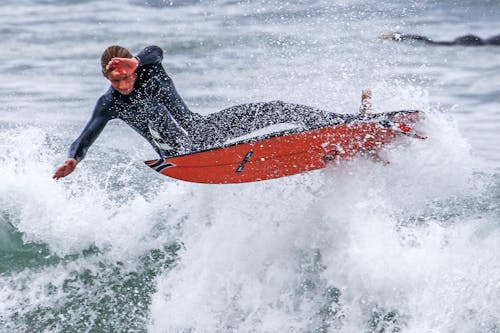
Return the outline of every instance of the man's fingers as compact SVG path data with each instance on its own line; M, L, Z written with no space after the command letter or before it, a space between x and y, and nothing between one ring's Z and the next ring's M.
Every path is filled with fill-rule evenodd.
M116 67L120 65L120 61L116 58L113 58L113 59L109 61L106 67L108 69L116 68Z
M111 62L105 67L108 69L113 69L119 66L117 65L119 64L113 63L111 63Z
M56 170L53 176L53 178L57 180L58 179L65 177L74 171L74 170L76 166L77 162L74 158L70 158Z
M54 173L53 178L53 179L57 180L61 178L62 176L60 171L59 169Z
M118 58L114 58L108 62L108 66L114 65L115 66L120 65L124 63L122 60L123 59Z
M108 62L108 66L124 66L133 67L133 59L131 58L113 58Z
M57 180L64 177L68 174L67 170L67 166L65 165L61 165L56 171L53 176L54 177L52 178Z

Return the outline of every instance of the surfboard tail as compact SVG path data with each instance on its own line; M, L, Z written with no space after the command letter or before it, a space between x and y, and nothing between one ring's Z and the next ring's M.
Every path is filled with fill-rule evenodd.
M423 140L427 139L426 136L416 131L412 126L421 121L425 118L425 114L421 111L417 110L405 110L403 111L399 111L394 113L390 113L389 119L383 125L401 134L415 138Z

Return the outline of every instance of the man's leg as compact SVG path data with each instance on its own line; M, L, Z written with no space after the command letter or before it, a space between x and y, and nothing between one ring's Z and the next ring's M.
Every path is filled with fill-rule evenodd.
M263 128L268 126L285 123L289 123L297 125L305 129L311 129L327 125L335 125L344 122L345 118L344 115L332 113L304 105L285 103L281 101L274 101L265 103L252 103L235 106L207 116L206 119L216 124L219 128L223 136L227 138L241 136Z

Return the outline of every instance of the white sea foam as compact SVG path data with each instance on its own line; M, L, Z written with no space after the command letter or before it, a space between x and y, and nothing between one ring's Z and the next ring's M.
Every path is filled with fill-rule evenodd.
M345 332L364 330L367 321L377 310L384 315L392 311L397 314L398 326L413 332L448 330L492 324L498 317L491 311L500 304L491 293L498 293L497 282L490 269L483 270L487 265L498 274L500 265L490 263L498 261L497 243L500 232L487 234L483 231L492 227L490 220L473 215L464 220L448 219L442 221L439 213L421 211L423 207L480 194L468 145L461 137L456 127L440 114L430 114L423 129L430 137L425 141L409 140L406 146L395 146L385 154L392 163L387 166L360 159L306 175L246 186L222 187L212 193L207 212L208 223L188 223L183 238L185 249L180 256L180 264L175 270L158 277L158 289L151 308L151 332L180 331L192 328L197 332L216 332L223 330L271 332L280 331L298 332L319 327L318 313L322 307L341 310L323 320ZM341 297L338 304L329 302L326 296L328 288L339 288ZM421 216L422 222L407 219ZM470 300L476 293L484 296ZM488 256L479 256L484 250Z
M118 201L113 190L113 183L128 182L129 176L124 172L125 180L121 179L114 168L95 170L92 165L79 165L75 174L65 180L55 181L52 177L59 156L53 156L48 143L49 137L43 130L31 126L6 129L0 134L3 144L0 151L2 162L0 169L2 186L0 190L0 197L4 203L1 207L17 218L13 223L16 229L23 233L23 237L26 242L39 242L48 244L51 250L61 256L77 253L92 246L126 257L140 254L149 249L161 246L167 239L153 239L152 229L164 220L180 220L178 206L189 210L189 199L192 195L187 184L166 182L155 192L155 201L148 198L148 189L144 194L124 189L123 192L129 196Z
M378 41L376 35L387 30L425 34L436 39L451 39L470 32L486 37L500 30L499 3L471 1L462 4L432 1L383 3L359 0L300 2L266 1L132 1L120 2L23 0L0 3L2 50L0 58L0 229L2 240L0 266L0 332L142 331L148 321L150 332L179 332L190 327L196 332L316 332L391 332L395 328L402 332L498 332L499 305L498 151L498 48L430 47ZM191 109L204 114L245 102L280 100L305 104L334 112L351 113L358 109L360 89L372 88L374 112L419 108L430 112L421 130L429 137L425 142L404 138L406 144L387 147L382 155L391 162L387 167L363 158L299 176L252 184L213 186L172 181L151 171L140 162L153 156L152 148L132 142L140 139L111 121L72 176L57 182L50 178L56 166L64 160L67 147L83 127L97 98L109 86L100 74L98 57L106 45L120 43L135 53L147 44L157 44L165 50L164 65ZM173 251L164 248L176 243Z

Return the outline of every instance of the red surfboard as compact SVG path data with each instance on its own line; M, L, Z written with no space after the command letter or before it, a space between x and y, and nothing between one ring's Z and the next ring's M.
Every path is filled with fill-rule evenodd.
M232 144L218 148L162 159L146 161L146 165L166 176L186 181L211 184L243 183L283 177L318 169L324 168L329 161L337 161L342 159L351 158L360 153L369 151L376 152L383 146L402 134L422 138L408 126L418 121L423 115L417 111L399 111L390 113L353 116L351 120L338 125L322 127L310 130L298 132L283 132Z

